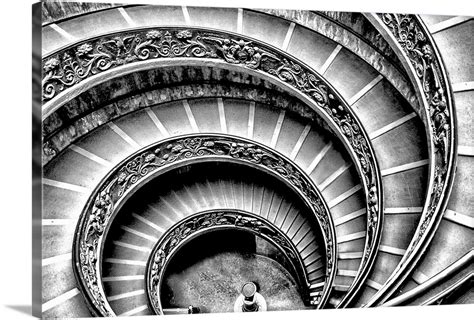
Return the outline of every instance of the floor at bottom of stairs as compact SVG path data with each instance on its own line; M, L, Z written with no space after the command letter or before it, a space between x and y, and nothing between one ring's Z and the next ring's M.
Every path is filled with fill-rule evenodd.
M199 261L184 267L178 272L169 274L166 279L166 283L163 288L164 297L162 299L165 308L170 307L186 307L190 305L196 306L206 313L232 312L234 303L239 295L242 285L249 280L255 282L266 301L268 311L279 310L297 310L306 309L299 293L294 279L282 265L270 258L252 253L235 252L220 252L210 255Z

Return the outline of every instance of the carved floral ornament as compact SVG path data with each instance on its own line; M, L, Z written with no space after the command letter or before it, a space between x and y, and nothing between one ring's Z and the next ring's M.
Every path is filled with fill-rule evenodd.
M163 314L160 297L160 290L166 268L173 256L186 242L200 234L214 230L228 228L242 230L253 233L262 237L269 241L278 247L281 252L287 257L298 275L305 275L306 287L304 294L306 300L314 304L318 303L318 297L310 297L308 289L309 283L303 263L296 248L288 237L267 220L253 214L244 211L236 210L211 210L193 215L179 222L166 232L155 246L152 251L147 264L146 279L147 292L150 304L156 314Z
M447 95L449 90L446 86L446 79L444 79L440 64L441 63L435 55L433 46L417 21L412 15L386 14L382 14L382 20L390 29L407 55L415 70L417 76L420 80L424 94L429 106L429 115L432 121L431 125L434 136L434 143L436 147L436 151L441 157L436 165L440 167L446 166L448 161L449 145L449 141L451 136L450 127L450 111L448 107L448 102Z
M415 262L418 252L430 241L430 237L436 229L441 218L451 190L456 165L455 148L456 129L454 115L454 107L451 96L451 90L441 57L428 31L419 18L415 15L383 13L375 15L388 32L392 34L400 47L405 59L413 66L415 78L419 80L422 95L426 102L425 107L428 118L429 129L432 135L432 141L434 148L431 152L430 158L434 159L434 167L428 190L428 195L416 233L407 249L406 253L396 271L387 282L382 290L369 302L370 306L381 299L387 299L397 286L396 282L400 279L399 275L403 274Z
M152 175L157 175L161 170L166 169L173 165L185 165L188 161L209 158L215 159L220 158L227 159L256 166L278 177L285 182L302 197L307 206L318 222L324 238L325 244L326 284L322 292L319 302L323 305L329 295L331 284L334 278L336 269L336 253L334 225L328 209L319 192L305 174L289 160L268 148L239 138L220 135L207 135L202 134L186 137L178 137L159 142L140 151L115 168L100 184L92 195L82 214L77 227L74 243L74 259L75 271L81 281L82 289L93 308L95 313L104 316L112 316L113 312L106 299L100 278L100 268L101 246L104 242L105 233L115 214L117 206L127 192L129 192Z
M43 101L48 101L61 92L77 84L86 78L104 71L132 62L161 58L190 57L203 58L222 58L227 62L235 64L242 64L250 68L258 68L263 58L267 57L278 58L247 41L223 38L212 34L203 34L186 30L151 30L121 34L81 44L54 54L43 61ZM289 73L283 72L282 77L290 77Z
M230 64L237 65L264 73L290 86L306 97L310 99L316 108L333 122L335 129L347 145L361 177L366 197L367 211L367 233L364 253L358 275L349 291L352 292L358 288L357 283L365 279L373 264L380 237L382 222L382 191L380 174L369 138L360 125L358 120L347 105L338 95L318 74L286 54L273 47L233 34L216 31L208 31L186 28L153 28L118 33L78 43L46 57L43 61L43 102L54 101L54 98L79 84L87 78L126 64L162 58L202 58L219 60Z

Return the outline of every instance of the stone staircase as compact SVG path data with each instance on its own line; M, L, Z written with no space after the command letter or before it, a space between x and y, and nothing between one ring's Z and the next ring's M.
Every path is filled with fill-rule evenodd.
M121 161L139 149L166 138L195 133L220 133L250 139L276 150L291 160L308 175L321 192L330 210L336 229L338 267L330 303L336 305L342 300L358 274L366 240L367 218L365 199L358 173L342 144L324 127L290 110L259 102L256 96L234 97L214 92L176 99L166 102L159 101L153 90L175 90L180 85L184 88L191 80L180 70L159 82L156 70L146 76L157 84L148 88L144 76L124 76L92 89L98 98L91 102L87 95L72 98L69 106L90 104L82 110L56 111L46 119L47 139L61 146L61 152L45 161L43 184L43 316L48 317L65 313L77 317L90 315L76 284L70 259L76 224L91 193L104 176ZM367 305L397 268L416 230L425 200L428 177L428 148L422 122L413 104L395 83L366 62L367 56L381 54L375 47L368 46L369 52L357 54L345 43L322 35L301 21L289 20L259 11L233 8L122 6L83 14L43 25L43 57L78 41L122 30L154 26L178 26L201 27L229 31L260 40L292 55L315 70L329 81L351 107L370 137L382 175L384 212L382 237L374 266L353 304L359 306ZM154 203L137 211L115 226L114 238L107 243L103 268L104 284L108 300L119 315L149 315L143 278L147 255L162 233L179 220L194 213L214 208L245 209L270 221L291 238L301 254L315 289L323 278L320 250L325 246L315 243L310 224L297 210L289 210L290 204L280 190L245 177L222 174L218 176L202 177L153 193ZM450 17L423 17L438 44L452 81L458 117L458 168L450 203L429 250L399 294L405 292L422 283L458 259L472 247L472 208L474 204L470 193L473 149L472 130L472 64L466 68L461 61L470 61L472 20L456 20L457 24L449 26ZM237 88L263 85L257 81L233 74L222 80L205 71L193 73L202 85L223 85L232 80ZM95 124L83 131L75 129L89 121ZM72 138L64 140L65 132Z

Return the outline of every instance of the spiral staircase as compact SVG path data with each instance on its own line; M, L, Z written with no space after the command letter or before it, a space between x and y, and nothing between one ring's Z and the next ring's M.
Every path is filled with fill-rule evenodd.
M462 17L363 14L353 13L132 5L43 2L42 7L42 180L43 210L41 223L42 247L41 316L46 317L127 316L173 313L160 298L160 286L167 266L184 241L192 241L192 234L220 228L239 229L264 237L285 252L307 309L462 303L472 303L473 219L473 110L472 18ZM176 236L184 225L186 232Z

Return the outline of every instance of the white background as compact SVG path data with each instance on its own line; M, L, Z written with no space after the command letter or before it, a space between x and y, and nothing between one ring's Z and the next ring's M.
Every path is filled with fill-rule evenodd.
M1 27L0 50L1 75L0 126L0 171L0 215L0 319L28 318L31 302L31 137L31 6L34 1L26 0L9 0L2 2L0 18ZM452 15L474 15L474 1L462 0L394 0L390 1L364 0L337 0L323 1L293 0L289 1L275 0L236 0L232 1L204 0L179 0L171 1L149 0L123 0L129 3L141 3L198 5L261 8L270 7L274 8L374 12L399 12ZM416 317L423 319L445 319L465 317L473 319L474 305L462 306L410 308L412 307L343 310L314 312L298 312L268 313L262 316L250 315L244 319L313 319L325 317L336 319L412 319ZM231 315L222 315L206 316L200 315L196 319L237 319ZM172 317L172 319L181 319L181 317ZM88 2L102 2L94 0Z

